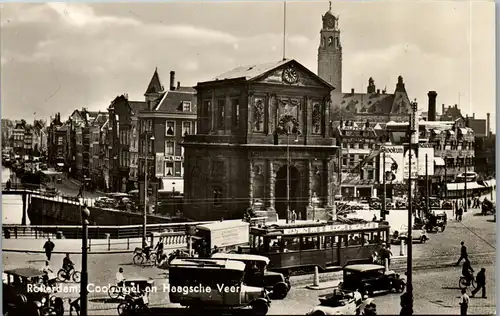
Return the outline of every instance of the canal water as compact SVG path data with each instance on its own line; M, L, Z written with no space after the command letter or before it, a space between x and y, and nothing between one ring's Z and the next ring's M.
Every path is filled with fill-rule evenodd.
M22 224L22 208L23 206L22 201L22 197L19 195L2 195L2 207L1 211L2 215L2 224ZM1 172L2 182L2 186L12 177L16 178L14 173L9 169L3 166ZM29 218L27 218L27 224L29 224Z

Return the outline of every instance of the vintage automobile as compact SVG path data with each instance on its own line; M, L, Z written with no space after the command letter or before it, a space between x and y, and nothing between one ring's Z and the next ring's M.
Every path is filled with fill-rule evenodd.
M3 315L20 315L53 316L60 316L64 315L64 304L61 298L49 295L54 291L50 288L45 287L43 283L43 272L33 268L16 268L18 269L6 270L3 273Z
M316 316L337 315L357 315L356 311L359 308L360 312L365 310L366 306L370 305L374 302L373 298L364 297L361 304L357 305L352 294L348 293L335 289L333 293L319 297L320 304L311 309L306 315Z
M494 214L496 213L496 209L494 203L491 201L485 198L481 205L481 214L483 215Z
M453 203L450 201L443 201L442 206L441 204L441 209L445 210L449 210L453 209Z
M404 240L405 243L407 243L408 230L408 226L406 225L402 225L400 229L395 231L391 234L391 244L400 244L401 240ZM418 225L414 225L412 231L412 241L415 242L425 243L429 239L425 230L422 226Z
M339 289L343 291L355 291L357 288L363 294L372 297L375 292L382 292L380 291L389 292L394 291L398 293L403 292L406 286L404 278L400 277L400 275L390 270L386 270L384 266L373 264L356 264L343 267L343 281L339 285Z
M443 210L439 211L435 211L436 222L436 226L440 228L442 233L444 231L447 223L447 215L445 211Z
M284 277L282 273L267 271L266 268L270 261L269 258L260 255L244 254L220 253L215 253L210 257L216 259L224 259L240 261L246 264L246 271L244 279L246 285L264 288L271 293L270 298L282 299L286 297L291 287L289 279Z
M245 273L245 264L240 261L215 259L196 259L186 258L184 259L175 259L170 263L169 270L169 287L168 295L171 303L177 303L190 308L194 311L200 311L203 315L212 314L207 312L209 310L227 311L229 310L250 308L253 315L260 316L266 315L269 309L271 302L265 289L260 287L247 286L243 280ZM193 290L184 291L185 288Z

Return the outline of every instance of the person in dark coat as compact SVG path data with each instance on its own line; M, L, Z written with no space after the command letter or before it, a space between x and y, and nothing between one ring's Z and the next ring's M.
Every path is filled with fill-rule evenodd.
M44 248L47 259L49 262L51 259L51 255L53 251L54 247L55 249L55 244L52 242L50 238L48 238L48 239L44 245L43 248Z
M485 268L482 268L480 272L479 271L476 277L476 289L473 290L471 294L471 297L474 297L476 293L478 293L481 288L482 290L482 298L487 298L486 295L486 290L485 286L486 282L485 272Z
M468 260L468 258L467 247L465 245L463 241L461 243L461 255L459 259L456 264L457 265L459 265L462 259Z

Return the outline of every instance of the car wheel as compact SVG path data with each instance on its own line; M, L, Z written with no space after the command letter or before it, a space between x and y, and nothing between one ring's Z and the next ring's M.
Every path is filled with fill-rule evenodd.
M143 262L144 261L144 257L140 254L135 254L133 258L133 263L137 265L141 265Z
M128 303L122 302L117 307L118 315L125 315L129 312L129 308Z
M108 291L108 294L111 299L118 299L121 294L120 288L119 288L115 285L114 285L110 287Z
M423 245L426 241L426 237L425 236L421 236L420 241Z
M265 316L267 313L269 308L267 304L264 300L259 299L259 300L256 301L252 303L252 311L254 315L259 316Z
M311 315L314 316L323 316L327 315L322 311L318 310L316 311Z
M274 298L279 299L283 299L287 296L288 290L287 285L284 283L279 283L275 285L273 289L273 294Z
M60 269L57 274L57 279L59 282L63 282L66 281L67 277L67 272L65 270L61 269Z

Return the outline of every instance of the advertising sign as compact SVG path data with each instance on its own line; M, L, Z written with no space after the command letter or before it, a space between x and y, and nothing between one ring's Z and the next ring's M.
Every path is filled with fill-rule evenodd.
M409 172L410 168L409 163L409 155L411 155L411 179L417 179L418 177L418 164L417 157L415 152L416 151L412 149L410 153L407 148L406 150L405 148L404 161L404 169L403 173L404 175L404 179L408 179Z
M349 225L349 224L332 225L318 226L311 227L293 228L287 228L283 229L283 235L307 234L320 233L326 232L347 231L354 230L373 229L378 227L378 223L372 223L356 224Z
M425 148L419 147L418 150L418 175L421 176L425 176L426 174L426 154L427 156L427 172L428 176L433 176L434 174L434 148L430 147L429 148Z
M404 178L403 176L404 154L404 146L385 146L385 160L386 164L385 169L386 173L391 173L395 176L391 176L392 181L385 179L391 183L402 183ZM384 168L383 163L384 153L381 152L379 162L379 182L382 183L384 174L383 173Z
M164 157L163 153L156 153L155 168L155 176L158 177L162 177L164 174Z

